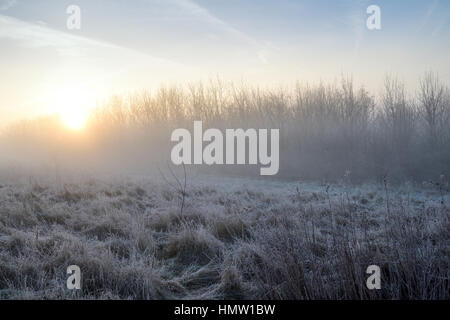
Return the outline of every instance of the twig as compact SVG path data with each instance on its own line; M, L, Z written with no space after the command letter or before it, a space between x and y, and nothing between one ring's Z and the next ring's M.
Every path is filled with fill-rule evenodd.
M168 162L167 166L170 173L174 179L176 183L176 185L175 185L168 180L163 173L158 167L158 169L162 177L167 184L178 192L181 196L181 200L180 215L184 215L183 214L185 203L186 192L187 184L187 179L186 168L184 163L182 163L184 176L184 180L183 184L173 171Z

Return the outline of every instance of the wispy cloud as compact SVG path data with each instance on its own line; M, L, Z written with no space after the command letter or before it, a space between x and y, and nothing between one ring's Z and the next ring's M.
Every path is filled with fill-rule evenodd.
M0 11L5 11L9 9L17 4L17 0L0 0Z
M369 0L357 0L359 1L344 2L347 12L345 18L342 22L346 27L350 29L354 36L354 42L353 53L354 57L357 57L359 53L362 41L364 40L364 36L366 31L366 21L367 17L366 10L369 5Z
M225 32L234 36L239 39L247 42L248 44L257 45L258 43L256 40L244 33L225 22L209 12L207 9L190 0L172 0L181 8L186 11L193 16L213 26L221 29Z
M80 48L95 47L101 46L113 48L117 46L93 40L55 30L42 25L26 22L18 19L3 15L0 15L0 38L5 38L18 41L24 46L29 48L50 47L54 48L63 55L79 55L80 51Z
M435 28L433 29L432 36L435 37L439 35L442 29L446 26L450 19L450 12L449 12L444 16L443 16L437 24Z
M439 0L434 0L428 8L422 20L420 25L419 30L423 29L428 23L430 20L433 14L437 8L439 4Z
M204 22L209 25L220 30L226 34L231 36L237 40L245 43L250 46L255 48L255 54L259 61L264 64L268 64L268 56L270 51L275 48L271 45L267 45L262 43L245 33L232 26L228 23L214 15L210 11L191 0L170 0L175 4L188 13L199 20Z
M89 38L71 34L66 32L55 30L46 26L41 23L32 23L24 21L4 15L0 15L0 39L3 38L18 41L22 46L30 48L54 48L61 56L68 57L80 57L87 56L92 53L96 53L99 49L114 50L119 52L124 56L131 56L144 58L152 62L162 64L170 64L174 65L179 64L169 60L155 57L142 52L120 46L110 43Z

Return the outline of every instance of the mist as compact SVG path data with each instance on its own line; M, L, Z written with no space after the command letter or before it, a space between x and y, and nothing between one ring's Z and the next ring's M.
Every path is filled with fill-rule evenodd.
M219 79L183 85L164 86L152 91L148 90L113 97L94 109L85 128L77 131L66 128L56 115L15 123L1 133L2 166L45 167L63 172L79 171L108 174L145 173L155 172L171 164L170 153L175 144L170 138L173 131L179 128L192 130L194 121L201 119L205 131L209 128L228 129L280 129L280 171L272 178L336 181L348 172L355 181L380 180L387 176L392 180L405 181L409 180L418 181L434 179L450 174L450 151L447 147L450 142L450 96L448 86L440 81L437 73L427 72L418 80L417 92L407 92L403 83L394 76L386 76L382 92L377 96L354 84L350 76L337 83L312 85L298 83L290 87L264 88L239 85ZM189 165L189 170L225 174L254 176L258 174L258 165Z

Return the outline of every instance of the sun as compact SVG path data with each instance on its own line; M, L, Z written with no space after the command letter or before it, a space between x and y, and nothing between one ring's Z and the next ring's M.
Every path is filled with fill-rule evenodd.
M63 125L69 129L76 131L80 131L86 126L89 115L89 111L94 103L91 95L88 90L84 90L79 88L71 88L69 89L61 90L54 95L55 108Z
M82 110L72 109L68 109L63 111L60 113L60 118L63 124L68 128L72 130L78 131L83 129L85 127L87 120L87 116Z

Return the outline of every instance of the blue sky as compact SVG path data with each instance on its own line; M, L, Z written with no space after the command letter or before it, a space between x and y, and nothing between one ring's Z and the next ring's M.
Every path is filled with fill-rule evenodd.
M245 81L251 84L264 85L288 84L297 81L332 81L344 74L353 76L356 82L363 83L374 93L381 88L384 75L395 74L405 81L410 89L414 89L419 76L428 70L438 71L443 82L450 82L450 1L384 0L365 1L333 0L283 0L279 1L259 0L74 0L0 0L0 90L2 97L0 104L0 123L38 114L55 112L68 107L61 105L65 92L85 92L88 87L90 100L116 93L154 87L160 84L177 83L200 80L218 75L226 80ZM381 9L381 30L370 31L366 27L366 7L376 3ZM73 4L81 7L81 30L68 30L66 8Z

